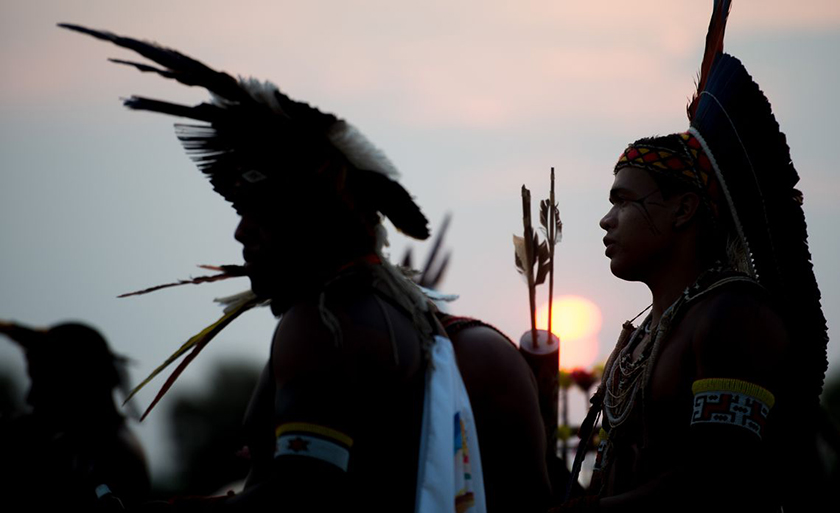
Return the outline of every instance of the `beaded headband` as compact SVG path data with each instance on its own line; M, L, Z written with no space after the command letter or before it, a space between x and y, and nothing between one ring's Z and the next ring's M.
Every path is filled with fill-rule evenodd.
M643 169L653 174L675 179L689 186L696 192L702 196L714 218L718 217L720 198L720 189L712 163L697 137L695 137L690 131L666 136L641 139L629 145L623 152L614 168L614 174L624 167L634 167Z

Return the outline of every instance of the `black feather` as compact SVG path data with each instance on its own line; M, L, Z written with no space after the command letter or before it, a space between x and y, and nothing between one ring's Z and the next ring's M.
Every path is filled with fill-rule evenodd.
M235 202L242 189L247 188L248 176L290 176L302 169L318 169L342 150L333 146L328 134L331 130L344 127L337 117L290 98L269 84L261 84L265 90L252 96L251 83L238 81L228 74L216 71L198 61L176 51L151 43L70 24L58 24L63 28L86 34L134 51L156 63L163 68L126 60L111 59L116 63L133 67L142 72L151 72L187 85L203 87L224 101L188 106L134 96L124 102L126 107L136 110L147 110L207 122L207 126L177 125L177 134L187 152L202 172L209 176L214 189L230 201ZM357 169L349 164L348 168L370 187L362 190L365 203L390 219L399 230L412 237L424 239L429 236L427 221L406 190L396 182L379 172ZM251 189L265 190L262 186Z
M155 44L117 35L106 31L99 31L73 24L59 23L59 27L86 34L102 40L109 41L121 47L132 50L164 67L168 68L170 77L186 85L203 87L222 97L232 101L251 102L251 98L240 86L236 79L225 73L218 72L198 61L176 51Z
M398 230L408 236L418 239L423 240L429 237L428 221L407 191L399 184L381 173L365 170L355 170L353 175L358 187L357 198L388 218Z

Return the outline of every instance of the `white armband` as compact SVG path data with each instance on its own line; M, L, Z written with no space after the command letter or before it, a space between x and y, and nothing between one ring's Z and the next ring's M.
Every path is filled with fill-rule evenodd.
M274 457L278 458L286 456L299 456L317 459L331 464L346 472L348 467L350 452L353 442L352 438L339 431L323 426L315 424L297 422L281 424L276 430L276 446Z

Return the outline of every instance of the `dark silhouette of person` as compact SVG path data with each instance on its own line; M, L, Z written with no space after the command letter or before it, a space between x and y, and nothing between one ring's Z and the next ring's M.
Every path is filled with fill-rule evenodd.
M25 353L30 384L26 399L31 412L8 421L2 427L1 437L4 498L21 508L42 508L48 511L80 508L87 511L114 497L129 505L145 499L149 491L149 480L144 453L139 443L126 424L126 419L115 407L113 391L122 384L122 359L111 352L105 339L91 327L77 323L63 323L44 330L30 328L14 323L0 322L0 332L19 344Z
M641 282L651 291L651 312L637 328L628 322L605 368L603 381L592 403L603 412L603 431L590 495L561 505L562 511L746 511L763 512L823 510L816 442L820 396L826 365L827 330L809 254L801 193L794 187L798 180L786 139L772 113L770 103L739 60L723 52L723 36L730 1L716 0L697 91L688 108L690 127L686 132L640 139L627 146L615 166L609 209L600 222L611 272L620 279Z
M237 80L171 49L73 25L61 25L136 51L162 67L118 61L190 85L200 85L213 93L214 100L193 107L134 97L126 106L190 118L202 124L179 125L179 137L217 192L232 203L241 219L234 238L243 245L244 267L256 300L267 301L280 320L271 343L269 358L246 415L252 469L242 494L215 499L174 500L173 508L263 511L406 511L417 510L485 511L484 486L507 487L508 495L521 494L523 509L533 509L546 495L544 440L533 384L527 365L506 365L506 357L519 355L495 332L484 328L462 333L457 357L425 294L386 258L385 216L407 236L424 240L429 234L426 219L409 193L398 183L395 166L346 121L288 97L272 84L250 79ZM493 416L472 412L467 395L487 410L514 405L502 426L519 424L500 458L487 457L494 466L519 461L534 468L501 468L486 475L494 481L483 481L475 423L482 418L492 423ZM503 482L504 473L535 476L519 489L520 479ZM487 449L502 447L504 436L488 436ZM511 447L521 447L525 458L509 457ZM459 363L466 381L475 369L473 386L463 384ZM518 415L530 405L531 418ZM516 389L505 387L516 380Z

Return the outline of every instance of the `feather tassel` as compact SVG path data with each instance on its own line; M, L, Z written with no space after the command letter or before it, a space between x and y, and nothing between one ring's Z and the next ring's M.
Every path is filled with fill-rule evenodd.
M171 387L180 375L204 347L221 331L241 314L260 304L261 300L253 296L244 298L227 311L221 318L192 337L177 350L159 366L144 380L130 392L124 403L128 402L131 398L167 367L191 349L193 350L184 359L167 379L149 406L141 417L141 421L145 418Z
M205 269L221 271L220 274L209 276L202 276L150 287L142 290L126 293L116 296L119 298L123 298L132 296L145 294L166 288L189 284L197 284L213 282L224 280L229 278L245 276L244 267L236 265L228 265L218 266L200 265L197 267Z

